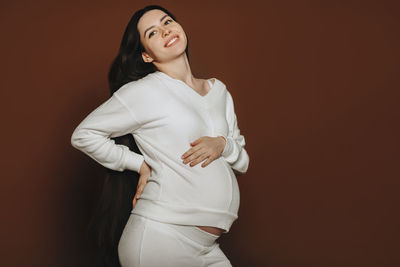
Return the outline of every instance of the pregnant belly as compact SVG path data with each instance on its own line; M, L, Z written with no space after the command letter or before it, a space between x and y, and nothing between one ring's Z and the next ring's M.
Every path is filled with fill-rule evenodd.
M238 194L239 194L235 175L229 165L225 162L223 158L218 158L212 162L207 166L203 168L200 163L195 166L191 167L188 165L181 165L180 169L172 172L168 175L164 175L165 181L163 184L163 198L167 198L171 201L175 202L185 203L189 205L194 205L200 208L207 208L219 210L228 210L232 212L236 212L238 207Z

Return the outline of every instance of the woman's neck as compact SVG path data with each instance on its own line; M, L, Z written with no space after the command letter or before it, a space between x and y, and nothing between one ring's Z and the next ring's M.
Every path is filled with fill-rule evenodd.
M173 60L159 64L155 62L153 63L157 68L160 71L165 73L171 77L182 81L190 86L192 86L195 84L196 80L192 74L189 62L186 53L183 53L182 55L178 57Z

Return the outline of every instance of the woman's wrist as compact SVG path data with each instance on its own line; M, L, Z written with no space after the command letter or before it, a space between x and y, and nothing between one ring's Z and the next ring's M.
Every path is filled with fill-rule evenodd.
M226 142L226 138L223 136L218 136L221 140L222 138L222 145L223 143L221 153L221 155L224 150L225 150Z
M145 173L150 171L150 169L146 162L144 160L139 171L140 176L141 175L145 174Z

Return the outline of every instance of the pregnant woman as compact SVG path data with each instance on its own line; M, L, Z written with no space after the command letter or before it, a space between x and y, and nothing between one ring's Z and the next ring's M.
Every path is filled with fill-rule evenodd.
M119 263L124 267L169 267L231 266L230 262L221 250L216 240L223 233L227 233L238 216L240 197L236 176L247 172L250 159L245 149L245 139L239 130L232 97L224 83L216 78L202 79L193 77L188 58L188 39L182 27L171 13L161 6L151 5L137 11L130 20L124 34L118 55L111 67L109 77L112 96L88 115L77 127L71 137L71 144L105 167L118 172L133 171L139 173L139 181L133 201L133 207L118 244ZM133 136L141 153L137 153L111 139L128 134Z

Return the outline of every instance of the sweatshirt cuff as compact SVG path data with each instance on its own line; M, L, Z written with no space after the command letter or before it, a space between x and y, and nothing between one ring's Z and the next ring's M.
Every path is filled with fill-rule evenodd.
M138 173L139 173L141 166L144 160L144 156L140 154L136 153L132 151L127 147L128 148L126 152L127 152L125 158L125 169L137 172Z
M233 143L232 143L233 141L231 137L229 137L222 135L218 135L224 138L226 142L225 141L225 146L223 152L222 151L221 156L226 157L227 157L232 153L233 147Z

